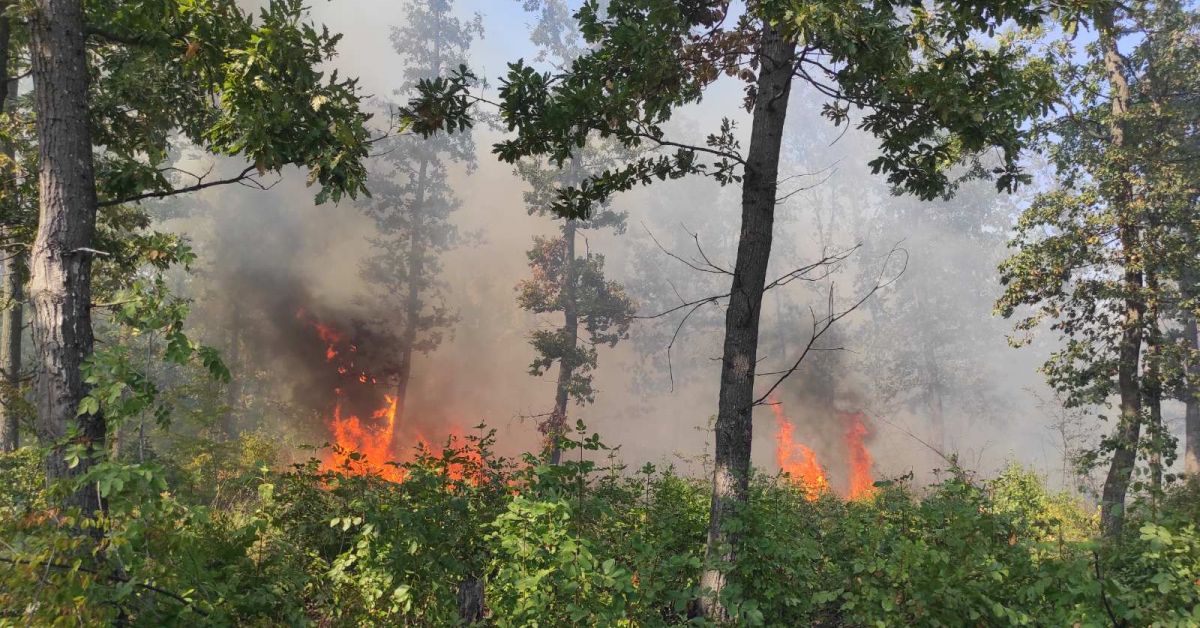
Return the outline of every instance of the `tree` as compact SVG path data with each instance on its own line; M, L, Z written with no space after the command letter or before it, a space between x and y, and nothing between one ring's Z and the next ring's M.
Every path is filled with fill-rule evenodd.
M393 315L381 323L393 329L400 352L388 368L396 373L397 422L403 418L414 352L427 353L438 346L446 329L456 321L453 313L441 302L442 283L438 280L440 254L455 245L457 234L448 217L460 205L448 181L448 166L456 163L475 168L475 145L468 131L458 134L424 138L399 135L387 141L369 182L373 197L366 211L376 222L380 235L372 242L379 252L364 263L363 273L381 298L394 302ZM450 0L410 3L404 25L392 28L392 42L396 51L403 59L403 82L397 93L412 89L421 78L440 75L465 63L473 37L483 35L480 16L466 22L455 16Z
M560 237L534 237L534 247L528 252L532 277L518 283L518 305L536 314L563 313L564 321L561 327L534 330L530 343L537 354L529 369L532 375L541 376L558 364L554 406L548 417L539 424L539 429L546 438L552 464L559 464L561 456L559 441L567 433L567 408L569 399L581 404L593 402L592 372L597 366L597 346L613 346L626 336L636 307L620 284L606 279L604 273L604 256L588 249L582 256L577 255L576 242L581 231L608 227L619 233L624 229L624 214L605 209L594 213L588 220L564 218ZM529 163L518 169L526 179L534 182L534 190L525 196L530 213L545 214L549 211L544 203L546 193L567 182L585 167L583 157L575 157L568 172L544 171Z
M1161 404L1165 389L1177 388L1192 347L1168 346L1163 324L1176 303L1185 321L1194 306L1179 298L1179 281L1198 253L1186 236L1193 228L1197 186L1194 130L1197 112L1191 101L1196 71L1195 22L1177 3L1138 3L1127 5L1104 4L1095 10L1096 43L1088 46L1083 62L1075 62L1069 43L1052 48L1061 81L1068 88L1058 114L1043 129L1057 173L1056 187L1038 196L1020 219L1012 246L1019 250L1000 267L1006 291L999 303L1000 312L1009 317L1022 305L1033 309L1016 327L1029 332L1047 318L1065 343L1043 367L1049 383L1063 394L1068 407L1100 406L1116 395L1119 409L1114 430L1088 457L1093 464L1111 456L1101 498L1103 534L1111 538L1120 535L1126 499L1140 452L1149 460L1152 493L1161 490L1163 471L1174 450L1163 425Z
M604 257L588 249L581 257L577 253L577 238L583 232L608 228L618 234L625 230L625 214L602 206L586 219L556 216L562 221L561 238L536 237L528 256L533 277L517 284L519 306L536 314L562 313L562 327L534 330L530 342L536 353L529 372L540 377L558 365L553 408L538 426L547 443L551 464L559 464L561 456L560 439L566 435L568 401L573 400L580 405L593 402L592 371L597 367L597 347L606 344L611 347L626 336L635 307L621 285L604 277ZM614 163L614 156L620 154L620 146L589 142L577 148L566 165L553 166L527 159L517 164L517 173L532 186L524 197L529 214L553 215L552 207L557 192ZM525 3L526 10L540 12L531 40L540 47L539 60L548 60L556 68L565 67L584 50L565 3L558 0L530 0Z
M19 447L22 398L22 348L25 304L24 289L27 272L27 252L24 245L30 240L33 219L30 202L29 177L20 176L21 167L18 146L28 144L28 133L16 106L19 82L14 78L22 67L20 52L23 44L20 29L14 28L14 18L6 13L0 16L0 77L3 87L0 99L5 117L1 152L3 161L0 165L0 246L0 296L0 368L3 372L3 380L0 384L0 451L14 451Z
M747 11L734 18L728 2L710 0L670 4L649 0L616 0L604 4L587 1L576 15L590 49L561 74L540 73L519 60L511 65L500 94L501 117L517 137L499 142L493 150L505 162L542 154L563 165L592 132L627 144L675 151L665 155L641 157L561 191L554 210L567 217L587 217L593 204L614 193L656 180L703 173L742 187L742 220L726 315L708 548L711 565L703 577L706 612L715 617L725 613L719 602L728 566L736 557L736 537L726 525L747 497L752 407L766 398L754 392L760 310L771 246L780 145L793 79L830 99L826 112L839 123L849 119L851 106L863 108L859 125L879 137L881 155L870 163L874 171L885 173L892 184L928 199L949 186L947 169L968 155L997 145L1003 157L994 174L999 187L1007 189L1024 179L1018 166L1022 121L1043 110L1054 88L1039 66L1023 66L1021 51L1002 38L994 48L977 45L973 38L1012 19L1022 27L1037 24L1045 15L1043 7L1003 2L978 4L938 3L933 8L839 1L807 3L779 0L748 3ZM746 84L746 104L752 118L748 151L743 155L730 122L700 145L668 139L662 127L677 107L698 100L721 74L739 76ZM413 108L453 105L448 94L427 92ZM776 384L796 369L785 367Z
M39 367L37 432L51 449L47 469L51 481L82 475L104 451L105 420L81 373L94 345L91 321L93 259L106 254L95 241L98 209L120 213L127 203L174 195L225 183L253 181L257 175L295 163L309 167L310 181L320 184L319 202L362 191L367 137L355 82L325 75L314 67L333 56L338 37L303 21L305 11L298 0L274 0L254 20L231 1L199 4L181 2L131 6L124 3L41 0L31 16L31 50L35 95L40 180L38 232L31 256L30 294ZM191 184L179 184L171 175L179 171L165 162L174 134L215 154L244 156L252 165L224 180L193 174ZM89 515L101 507L97 490L79 485L68 502Z

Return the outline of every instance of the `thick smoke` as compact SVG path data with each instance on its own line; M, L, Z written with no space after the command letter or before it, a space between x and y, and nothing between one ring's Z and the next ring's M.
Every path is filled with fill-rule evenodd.
M800 96L790 115L783 174L771 274L777 277L832 252L853 250L845 260L773 291L764 300L759 372L777 372L790 366L809 341L813 318L849 307L883 277L894 280L828 331L777 393L801 440L817 451L839 483L844 430L838 412L864 412L869 418L877 476L927 475L957 452L962 463L987 474L1011 458L1052 471L1062 467L1058 441L1038 400L1050 398L1035 369L1046 348L1008 349L1008 323L990 316L999 289L994 268L1002 256L1015 205L982 182L966 183L956 199L930 204L896 196L864 166L874 152L871 137L833 127L818 116L820 102ZM298 440L321 443L336 387L344 387L360 413L378 404L395 361L394 312L372 296L360 273L376 228L353 202L315 208L301 173L290 172L270 191L227 189L204 196L207 206L165 226L191 234L202 259L202 271L184 290L197 299L196 320L208 339L229 354L236 336L245 426L286 424ZM596 404L569 410L615 446L631 467L652 460L700 469L712 438L707 428L715 411L724 311L719 303L698 309L671 343L680 317L651 317L685 300L727 292L728 276L697 273L666 253L692 259L702 254L726 269L733 264L740 216L738 192L699 178L629 192L615 199L615 208L629 213L628 233L592 237L585 246L606 256L610 278L624 282L645 318L635 323L631 340L599 352ZM530 316L517 308L513 286L528 273L525 254L534 235L553 233L554 221L525 215L522 181L488 152L498 133L482 127L476 131L478 170L450 169L446 176L463 204L450 220L477 239L442 256L447 305L460 319L437 350L416 356L406 415L432 437L485 420L500 431L500 449L510 454L538 445L534 422L523 417L547 412L553 404L554 380L529 376L529 331L562 322ZM313 17L346 34L338 71L362 77L368 91L386 95L401 81L387 72L392 54L386 26L403 20L402 6L364 1L354 5L315 5ZM480 74L494 79L504 60L530 56L531 46L516 35L528 20L516 3L463 2L461 14L483 11L486 32L513 34L477 41L471 53ZM704 138L726 115L748 130L738 85L732 84L679 114L675 128L684 139ZM755 465L774 471L774 423L768 407L755 414ZM355 367L339 374L313 324L320 322L344 334L338 352L355 345ZM356 381L362 372L378 380L372 385Z

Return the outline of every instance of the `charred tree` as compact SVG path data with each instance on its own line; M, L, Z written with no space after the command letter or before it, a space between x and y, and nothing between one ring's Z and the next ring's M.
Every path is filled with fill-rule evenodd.
M474 144L469 131L435 137L399 136L388 141L381 158L373 164L370 180L374 198L364 211L375 220L379 235L371 242L377 252L366 261L362 273L391 312L378 322L396 354L385 360L382 369L389 372L397 399L396 422L402 421L407 408L416 356L434 350L457 319L442 302L443 283L440 279L440 255L458 244L458 233L448 218L461 205L448 180L448 167L457 163L470 172L475 166ZM393 49L403 58L405 82L398 91L408 90L424 78L442 75L446 70L465 63L474 36L483 34L480 17L465 21L455 16L453 1L439 0L427 3L411 2L404 25L392 28Z

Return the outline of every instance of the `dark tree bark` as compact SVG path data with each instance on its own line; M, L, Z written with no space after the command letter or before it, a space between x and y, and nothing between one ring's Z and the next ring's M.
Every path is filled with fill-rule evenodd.
M3 371L3 387L0 391L0 451L15 451L20 445L18 414L14 407L20 384L20 372L22 364L22 337L24 297L24 252L16 247L0 251L0 301L5 307L0 313L0 367ZM5 111L12 112L17 94L17 81L8 79L12 73L12 18L0 16L0 79L3 90L2 100ZM15 145L6 141L0 149L5 157L5 165L0 173L0 194L9 209L15 209L17 205L15 178ZM14 245L9 229L0 227L0 242Z
M745 165L742 189L742 221L725 325L725 338L722 359L718 414L715 429L715 453L707 550L708 566L701 578L701 607L709 618L724 619L726 613L718 598L726 582L725 566L736 559L737 538L725 530L726 521L747 501L751 451L755 372L761 308L772 241L780 149L795 62L795 45L770 25L764 25L758 49L760 64L749 149Z
M237 422L241 407L242 391L240 366L241 334L242 323L240 302L237 298L230 301L229 324L229 343L228 366L232 373L231 377L226 389L226 412L222 415L221 424L221 431L223 436L228 439L235 439L238 434Z
M1118 217L1119 240L1124 256L1125 269L1123 279L1125 293L1122 336L1118 356L1118 389L1120 400L1120 415L1113 441L1113 456L1102 492L1101 505L1101 532L1107 539L1120 535L1124 514L1125 498L1136 460L1142 420L1142 393L1139 380L1139 364L1142 344L1145 306L1139 297L1143 281L1140 257L1140 231L1138 218L1131 215L1133 189L1125 174L1129 170L1118 165L1115 170L1122 173L1119 180L1108 183L1114 188L1109 192ZM1124 117L1128 111L1130 100L1130 88L1123 71L1123 61L1118 49L1114 10L1110 8L1096 18L1107 76L1111 91L1110 149L1119 155L1126 142Z
M1167 440L1162 414L1162 401L1163 391L1161 374L1162 342L1157 305L1153 302L1148 304L1146 316L1147 339L1144 363L1145 370L1142 382L1144 404L1149 442L1148 461L1150 469L1151 497L1153 503L1157 504L1162 494L1164 469L1163 464L1163 456ZM1157 294L1158 288L1153 278L1154 272L1149 270L1146 272L1148 288L1151 294Z
M38 0L31 21L31 51L39 157L39 225L30 260L30 299L33 306L33 327L38 366L36 427L40 440L52 447L47 460L47 479L52 481L80 475L92 464L91 454L102 454L106 427L102 415L76 415L87 388L81 377L81 364L93 351L93 334L90 316L92 247L97 208L92 147L89 126L83 9L80 0ZM66 505L80 507L88 516L102 507L96 490L82 488L67 498ZM85 447L86 454L74 468L70 468L65 457L65 440L71 427L77 428L72 441Z
M575 260L576 221L567 219L563 228L565 248L562 296L564 316L564 333L571 345L571 352L578 346L578 314L575 273ZM556 391L555 404L548 425L547 436L550 442L550 463L556 465L561 461L561 451L559 440L565 432L570 383L575 367L573 353L565 353L560 360Z
M1188 353L1185 386L1185 448L1183 460L1184 473L1191 478L1200 477L1200 397L1200 335L1195 314L1190 312L1185 314L1184 339ZM1197 283L1194 270L1189 268L1183 272L1184 284L1183 288L1185 296L1192 298L1196 295Z
M484 582L476 576L466 576L460 583L458 592L459 618L464 625L471 626L483 621L485 608L484 589Z
M396 389L397 401L396 422L399 423L404 417L408 387L412 371L412 361L422 307L421 290L424 279L424 258L426 254L426 237L422 229L428 174L428 160L422 159L419 164L416 196L411 214L410 241L408 268L408 292L405 302L404 328L402 333Z

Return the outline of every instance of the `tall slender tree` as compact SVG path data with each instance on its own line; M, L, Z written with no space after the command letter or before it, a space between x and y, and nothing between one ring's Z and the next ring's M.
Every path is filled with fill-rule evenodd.
M621 285L604 277L604 256L588 249L580 256L577 250L578 239L588 230L610 229L620 234L625 228L625 214L603 206L583 220L555 215L551 208L558 190L577 184L588 174L612 165L621 148L619 144L590 142L576 149L567 163L556 166L527 159L517 164L517 173L532 186L524 196L528 213L554 217L561 222L561 238L534 238L534 247L527 253L533 277L517 284L519 306L537 314L562 313L563 326L533 331L531 341L536 355L530 367L531 374L541 376L557 365L554 405L538 429L545 436L552 465L560 463L560 439L566 432L569 401L581 404L593 402L592 372L598 364L597 346L605 344L613 346L626 336L635 307ZM538 58L559 69L567 66L583 51L583 44L565 2L558 0L526 0L525 9L539 14L531 38L539 48Z
M0 76L4 117L3 138L0 142L0 234L0 307L0 369L3 373L0 385L0 451L13 451L20 445L20 416L22 379L25 296L24 289L27 273L27 248L34 221L28 186L31 178L22 175L23 164L19 164L18 145L28 144L25 118L16 106L19 83L15 77L22 69L21 52L27 39L8 14L0 15Z
M1163 426L1161 402L1166 389L1179 388L1192 347L1168 344L1163 325L1168 311L1178 311L1186 322L1194 302L1178 310L1180 278L1198 252L1185 236L1194 228L1197 190L1194 92L1196 23L1178 3L1104 4L1095 7L1096 42L1087 46L1080 62L1068 41L1051 48L1065 92L1060 115L1051 117L1044 129L1057 175L1054 188L1038 196L1021 217L1012 246L1019 250L1000 267L1006 291L999 303L1001 313L1011 317L1019 306L1031 306L1031 313L1016 324L1025 332L1048 318L1065 343L1043 367L1049 383L1062 393L1069 407L1104 407L1115 397L1118 410L1113 431L1088 457L1088 463L1109 462L1101 497L1102 529L1105 537L1119 536L1138 458L1143 452L1150 465L1150 489L1160 490L1164 468L1173 456L1173 445Z
M381 323L400 349L389 367L395 374L398 422L403 418L412 372L414 355L434 350L456 318L442 300L439 255L456 244L457 231L448 218L461 205L448 180L451 166L458 163L469 171L475 168L475 146L469 130L462 133L425 138L397 136L388 141L369 178L373 197L365 210L375 221L380 235L372 241L377 252L365 262L362 275L370 281L379 297L395 303L390 314ZM472 41L483 34L480 16L465 20L456 15L452 1L410 2L402 25L392 28L392 44L401 58L403 82L397 93L408 92L423 78L440 76L466 63Z

